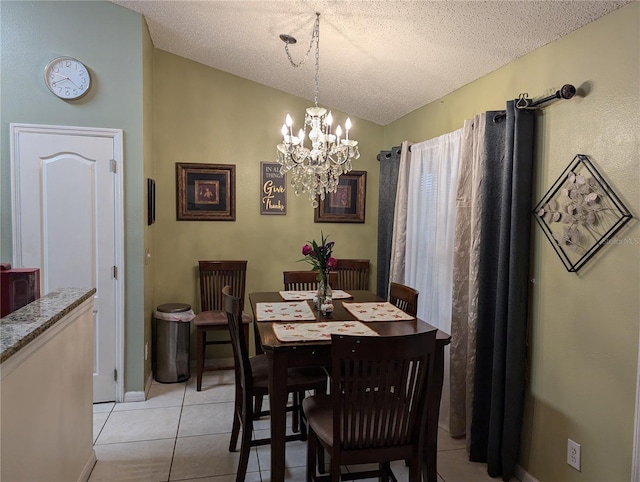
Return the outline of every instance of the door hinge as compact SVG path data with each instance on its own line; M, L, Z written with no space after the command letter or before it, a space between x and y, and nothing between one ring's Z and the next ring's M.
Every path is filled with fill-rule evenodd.
M113 158L110 162L110 168L111 172L117 173L117 161L114 159Z
M117 382L118 378L117 377L117 369L114 369L113 375L114 379L114 382Z
M113 266L113 278L117 280L118 278L118 271L117 266Z

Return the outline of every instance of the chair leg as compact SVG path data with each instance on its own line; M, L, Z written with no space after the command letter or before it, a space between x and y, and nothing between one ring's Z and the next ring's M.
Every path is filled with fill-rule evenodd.
M330 477L331 482L340 482L340 464L338 458L334 456L334 457L331 458L331 462Z
M315 434L311 428L309 428L307 446L307 456L306 481L311 482L315 480L316 456L318 452L318 447L317 438Z
M230 452L236 451L239 432L242 422L241 418L243 413L243 409L242 405L243 401L243 394L241 386L239 382L238 368L236 366L235 375L235 392L234 405L232 429L229 447ZM242 427L244 430L244 425Z
M229 446L229 452L235 452L237 448L237 444L240 427L240 414L237 405L234 410L232 429L230 441Z
M253 426L252 421L252 413L246 410L246 407L243 407L242 414L243 419L242 424L243 429L241 442L240 457L237 471L236 482L244 482L250 453Z
M318 466L318 472L321 474L326 474L327 472L326 467L325 456L325 452L324 447L320 444L319 443L317 448Z
M379 469L380 473L379 480L381 482L389 482L389 474L391 470L390 467L390 463L388 462L383 462L379 464Z
M419 457L415 457L410 461L409 468L409 482L420 482L424 479L422 479L423 466L422 462ZM427 481L426 474L425 472L425 476L424 480Z
M256 396L255 398L254 411L254 419L260 418L260 414L262 411L263 397L261 396Z
M299 421L299 427L301 438L302 441L306 441L308 436L308 431L307 427L308 427L307 421L302 408L302 400L304 397L300 400Z
M196 350L197 354L196 366L197 376L197 391L201 391L203 371L204 365L204 358L206 346L206 335L204 329L198 326L197 331L197 346Z
M294 408L292 412L292 430L295 434L300 432L300 415L302 399L304 398L304 394L300 392L295 392L292 394L293 404Z

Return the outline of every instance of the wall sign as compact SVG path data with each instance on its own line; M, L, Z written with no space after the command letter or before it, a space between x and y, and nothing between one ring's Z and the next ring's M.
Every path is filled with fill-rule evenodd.
M261 201L260 214L286 214L286 176L280 172L280 163L261 162L261 193L260 197Z

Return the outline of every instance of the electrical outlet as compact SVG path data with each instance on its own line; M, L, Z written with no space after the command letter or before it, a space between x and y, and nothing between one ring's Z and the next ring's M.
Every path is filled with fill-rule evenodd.
M580 465L581 467L581 445L570 439L568 439L567 450L567 464L579 471L581 470Z
M149 343L147 342L145 343L144 354L144 360L146 361L148 360L149 350Z

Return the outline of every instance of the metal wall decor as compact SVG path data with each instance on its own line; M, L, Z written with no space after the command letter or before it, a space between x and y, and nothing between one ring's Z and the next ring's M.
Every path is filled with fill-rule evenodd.
M585 155L577 154L573 160L534 209L534 216L566 268L570 272L576 272L586 264L601 247L609 243L615 233L632 218L630 212Z

